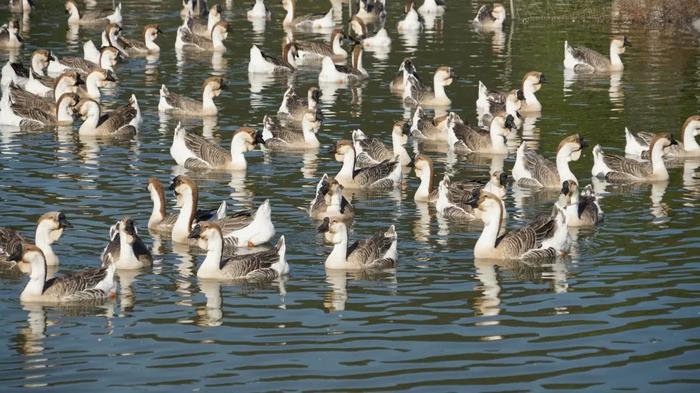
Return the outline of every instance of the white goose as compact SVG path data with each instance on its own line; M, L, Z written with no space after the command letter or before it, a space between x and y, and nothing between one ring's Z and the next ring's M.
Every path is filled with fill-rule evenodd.
M418 12L422 15L435 15L439 16L444 14L446 10L446 5L444 0L424 0L423 4L418 8Z
M132 219L128 218L124 218L116 223L110 230L110 241L103 251L101 258L103 268L114 265L118 270L133 270L152 265L153 259L150 251L140 237Z
M119 41L128 54L133 55L152 54L160 52L160 46L155 41L162 32L158 24L147 24L143 30L143 41L134 39L130 39L123 37L119 37Z
M209 8L206 23L203 23L196 19L191 15L187 17L193 21L189 22L186 22L190 24L190 28L193 33L198 36L210 39L214 26L221 22L222 22L222 9L219 4L215 4Z
M316 195L310 204L309 211L310 217L318 220L326 218L337 218L344 221L351 221L354 216L354 209L348 200L344 197L343 193L344 187L334 179L330 180L327 174L324 174L317 185L316 190Z
M587 73L618 71L622 71L624 67L619 55L625 53L626 48L631 46L626 36L615 37L611 40L609 58L591 49L581 46L575 47L569 45L567 40L564 44L564 67L578 72Z
M682 127L681 132L681 142L668 148L666 152L666 157L696 157L700 156L700 146L694 138L700 134L700 115L694 115L687 118ZM635 134L625 128L626 140L625 153L640 156L645 159L649 159L649 149L650 143L654 136L654 133L642 132Z
M571 161L577 161L581 155L582 149L589 145L580 134L573 134L563 139L558 146L556 156L556 162L554 163L540 155L534 151L528 149L526 143L522 143L517 152L516 159L512 172L513 178L520 186L528 187L549 188L559 189L563 181L570 180L577 182L577 178L570 169L568 163Z
M52 74L57 74L72 71L76 71L84 75L86 75L93 70L103 69L114 73L114 67L117 63L117 59L119 58L119 51L113 47L104 47L99 50L99 64L79 57L64 57L59 59L52 52L52 57L48 65L47 71Z
M413 0L408 0L405 5L404 10L404 17L397 24L397 28L399 32L412 32L417 31L422 29L422 18L415 9Z
M521 102L521 107L518 112L541 112L542 106L535 94L535 93L541 89L542 85L545 81L545 76L540 72L532 71L525 74L521 83L520 93L516 93L518 98ZM510 93L496 90L490 90L479 80L478 97L476 103L477 111L481 113L490 112L492 104L506 104Z
M595 194L590 184L580 193L576 182L572 180L567 180L562 183L561 195L565 208L566 222L569 227L573 227L594 226L603 220L603 212L599 205Z
M398 186L402 179L402 167L398 161L398 157L391 161L387 160L376 165L363 168L356 168L356 156L355 149L352 142L347 140L341 140L336 143L335 153L336 159L344 163L335 178L341 185L347 188L362 189L392 189Z
M116 137L131 136L137 133L141 118L140 113L140 109L136 97L132 94L128 103L111 112L103 114L99 103L91 99L82 100L79 106L79 114L84 120L79 129L79 134L85 136L107 136Z
M360 42L364 48L386 48L390 46L392 41L388 34L386 28L382 25L374 34L370 36L367 26L363 20L354 15L349 22L349 30L352 34L355 40Z
M60 239L65 229L74 227L68 221L64 213L60 212L47 212L38 219L35 234L34 243L42 252L48 266L57 266L60 260L53 250L51 245ZM13 229L0 227L0 262L4 262L11 261L12 256L21 253L22 246L29 244L26 240Z
M189 23L193 20L188 18L178 29L176 35L175 48L178 50L191 50L212 52L221 53L226 52L227 49L224 43L228 35L228 24L225 22L220 22L213 26L210 37L204 37L194 34Z
M160 92L160 97L158 110L162 112L174 112L178 114L189 116L217 116L218 110L212 98L221 95L221 90L226 87L223 78L215 76L206 79L202 84L202 101L195 100L175 93L170 92L166 86L162 85Z
M297 95L293 86L290 86L284 94L282 103L278 109L277 115L280 120L289 121L300 124L306 115L307 111L311 111L315 113L318 120L323 120L323 116L319 104L319 100L322 94L318 87L310 87L307 92L307 98L305 99Z
M506 9L501 3L493 3L492 5L486 4L481 6L472 22L484 28L501 28L506 18Z
M268 281L280 278L289 273L289 266L286 260L286 248L285 239L282 235L273 249L254 253L223 258L224 242L221 228L215 223L204 222L195 226L190 234L189 239L196 239L199 247L207 250L206 257L197 271L197 277L206 279L237 280Z
M372 23L378 20L384 20L386 16L385 5L385 0L376 0L371 3L367 0L359 0L359 7L353 18L357 18L361 20L365 23Z
M155 232L168 234L172 232L173 227L179 214L167 214L166 207L165 192L162 184L158 179L151 177L148 181L148 189L153 205L152 212L149 218L148 225L148 229ZM208 210L197 210L194 222L206 221L216 219L220 220L226 217L227 209L227 204L224 199L218 209Z
M358 82L366 79L370 76L363 66L362 57L363 51L361 45L356 44L353 48L352 53L352 66L336 65L330 57L324 57L318 79L320 84L325 83L331 83L344 84L350 82Z
M265 116L263 121L264 125L263 129L257 133L256 140L264 144L265 149L276 150L288 150L309 149L318 148L320 145L316 135L321 126L321 122L313 111L307 111L304 116L301 124L302 132L298 132L298 130L284 126L276 125L269 116Z
M296 60L298 56L298 50L295 43L288 43L283 47L281 59L266 54L259 49L257 45L252 45L250 52L250 58L248 66L248 72L256 74L273 74L283 72L294 72L297 68Z
M412 75L408 76L406 82L403 93L403 99L405 103L413 106L420 105L427 107L442 107L451 105L451 99L445 94L445 87L452 84L456 75L451 67L442 66L435 71L433 79L433 85L432 89L422 83Z
M377 165L383 161L392 159L398 156L402 166L407 166L413 162L405 148L410 130L409 126L406 122L400 121L394 124L392 131L392 148L388 149L381 140L367 137L360 129L353 131L352 138L356 154L356 165L360 168Z
M116 82L116 80L110 71L100 69L89 72L85 80L85 89L80 88L77 93L83 98L89 98L101 104L101 93L100 88L105 86L108 82Z
M342 220L335 218L331 219L325 218L323 223L318 228L318 232L327 233L335 247L325 261L325 268L332 269L353 270L357 271L368 270L383 270L396 268L398 259L397 246L397 234L392 224L386 232L376 234L365 240L355 242L352 246L348 244L347 226Z
M421 154L415 157L414 171L420 180L420 184L414 195L414 200L420 202L436 203L439 195L439 189L434 187L434 180L435 174L433 161L426 155ZM478 187L482 187L486 190L502 198L506 195L506 184L508 176L505 172L497 171L492 172L488 182L484 184L483 181L450 181L448 186L449 196L449 200L456 200L455 196Z
M44 112L42 109L23 105L17 105L10 99L9 105L0 105L0 124L3 124L18 127L22 130L41 130L56 126L69 125L73 123L73 117L75 109L81 99L76 93L65 93L59 97L55 107L55 112L51 113Z
M19 33L19 25L18 21L11 19L7 24L0 26L0 48L20 48L23 44L23 39Z
M28 83L30 72L35 72L35 78L40 77L43 82L50 83L44 79L50 79L52 78L47 78L45 73L50 57L50 51L43 49L36 49L31 56L29 71L20 63L9 61L2 67L2 75L0 83L0 87L4 90L8 87L11 82L15 83L16 85L26 89L26 84Z
M30 112L40 111L46 116L55 116L57 113L57 104L59 99L66 93L75 93L78 89L77 85L81 82L79 74L72 72L68 72L61 75L56 81L52 98L46 97L41 97L28 92L11 83L0 101L0 124L15 124L17 115L39 120L43 123L39 114L31 115L27 114Z
M501 235L505 212L500 198L486 191L479 191L474 193L471 203L472 208L477 210L476 214L484 223L484 228L474 248L474 257L480 259L498 259L502 260L525 259L551 259L568 252L570 245L570 240L565 216L561 208L555 204L551 214L541 214L519 229L508 231Z
M316 29L326 29L335 27L335 22L333 19L333 11L332 7L325 15L308 15L296 16L296 0L282 0L282 4L287 13L283 21L283 27L287 28Z
M271 207L268 199L258 207L257 211L247 210L236 212L220 220L210 221L216 223L221 228L225 247L253 247L267 242L275 235L275 229L271 219ZM196 183L186 176L181 175L176 177L170 185L170 189L174 191L178 199L181 209L172 231L172 241L179 243L190 243L189 236L195 223L199 193Z
M73 0L67 0L65 3L65 9L67 14L69 14L68 19L68 25L101 25L107 23L107 22L121 25L122 19L121 9L122 9L121 3L117 4L114 10L110 14L99 12L80 12L76 4Z
M90 268L77 272L69 273L47 280L47 265L43 253L38 247L31 245L25 245L17 259L29 264L31 268L30 279L20 296L20 302L57 303L99 302L116 296L116 286L114 280L115 267L97 269Z
M247 11L247 17L250 19L269 19L271 16L271 12L265 5L263 0L255 0L253 7Z
M479 82L479 98L477 101L477 111L481 121L485 124L490 124L493 116L498 115L504 116L509 115L513 117L516 128L519 128L523 123L522 117L519 112L525 99L524 93L520 89L512 90L504 95L499 92L487 92L486 86Z
M481 191L481 185L470 187L468 186L463 189L457 185L453 185L450 180L449 176L445 174L439 185L437 192L437 199L435 202L435 207L437 212L440 217L456 221L470 221L477 218L476 213L470 203L475 194Z
M242 127L234 134L229 151L196 134L188 132L179 122L173 134L173 142L170 148L170 153L177 164L191 170L246 170L247 164L244 153L253 150L257 142L255 129L247 127Z
M468 154L472 153L487 154L508 154L508 149L506 143L507 138L515 127L513 116L509 115L505 117L499 115L493 118L488 131L465 124L459 116L452 112L448 116L447 122L448 142L449 146L456 154Z
M662 181L666 181L670 178L663 159L669 147L678 144L671 134L667 133L656 133L650 143L650 161L642 162L616 155L605 154L601 146L597 144L593 150L594 164L591 172L594 177L603 178L609 182L614 183L649 182Z

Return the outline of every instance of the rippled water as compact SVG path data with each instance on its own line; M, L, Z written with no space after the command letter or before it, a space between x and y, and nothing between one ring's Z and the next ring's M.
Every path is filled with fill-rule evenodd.
M316 71L305 69L289 80L249 81L246 69L250 42L260 43L268 52L278 53L282 36L280 4L269 0L274 16L258 34L244 17L249 2L228 5L225 17L233 22L226 55L217 59L208 55L177 58L173 50L180 1L124 1L125 30L133 37L145 23L159 22L165 34L159 38L163 51L158 59L134 59L118 67L119 84L104 100L112 107L124 102L132 92L138 96L145 120L138 137L118 143L78 138L77 129L23 134L0 128L0 195L3 223L31 236L36 218L45 211L62 210L76 227L66 232L55 248L64 271L97 265L111 222L125 214L134 217L158 258L152 270L120 275L120 298L101 307L61 308L19 304L18 296L27 278L14 275L0 276L0 377L3 392L33 387L54 391L81 389L162 391L212 389L243 391L278 390L558 391L691 391L700 378L700 302L700 251L698 162L677 162L666 185L606 188L601 204L607 220L599 229L574 234L578 239L569 258L546 264L474 262L472 250L480 225L454 226L437 220L433 211L412 201L417 182L412 173L399 193L354 196L357 213L351 237L362 238L393 223L398 227L400 263L396 273L360 275L324 271L323 262L329 250L300 206L307 206L321 173L335 174L340 166L329 153L329 145L358 127L388 140L392 123L406 115L398 99L388 92L388 83L401 59L412 55L424 76L439 65L453 65L460 78L448 90L455 111L473 122L478 79L493 87L509 88L531 69L545 72L548 82L538 95L545 108L540 118L530 118L522 137L550 158L562 136L579 131L590 141L622 152L625 128L678 131L684 119L700 107L700 55L697 36L638 31L605 23L533 21L506 25L503 34L476 33L467 24L478 4L450 0L450 14L416 37L400 37L395 30L400 2L390 1L388 28L393 41L390 53L364 55L372 80L359 88L325 92L322 149L307 154L250 154L247 176L192 174L199 181L201 205L215 206L224 198L237 208L255 206L270 197L277 231L287 237L291 275L283 282L264 285L230 285L198 280L194 274L202 256L147 235L145 227L151 206L145 183L150 175L165 181L181 172L167 153L176 120L159 117L156 109L161 82L178 92L195 92L208 74L225 74L231 88L218 99L221 112L217 122L187 121L188 127L226 145L238 125L260 125L264 113L274 114L288 81L303 91L316 82ZM561 65L564 39L605 51L611 33L627 33L633 45L624 56L625 74L596 78L566 79ZM61 55L77 54L84 39L99 39L96 30L67 31L62 7L42 0L25 33L27 45L19 54L26 59L35 47L49 48ZM446 169L458 178L485 177L491 167L511 168L514 154L502 162L453 156L433 147L427 150L440 174ZM509 225L514 227L552 206L552 194L527 195L516 190L508 194ZM583 184L590 182L591 151L571 166ZM300 1L302 9L326 11L327 2Z

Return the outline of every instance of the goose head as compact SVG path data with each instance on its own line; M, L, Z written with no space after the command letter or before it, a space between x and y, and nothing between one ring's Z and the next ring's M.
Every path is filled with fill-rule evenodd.
M218 76L214 76L206 78L202 85L202 93L205 94L208 92L210 93L212 97L217 97L221 94L222 90L227 87L227 86L223 78Z
M490 174L490 182L496 186L500 188L505 187L507 184L508 178L508 174L505 172L500 170L496 170Z
M422 178L424 174L432 179L434 169L433 162L431 158L423 154L420 154L415 157L414 164L414 170L417 177Z
M398 141L400 145L405 145L408 141L408 137L410 134L410 126L407 122L403 121L398 121L394 123L392 130L392 139Z
M656 133L650 143L649 151L653 153L656 149L661 148L664 154L665 154L670 146L677 145L678 143L670 133Z
M526 74L523 78L522 83L522 90L530 90L534 92L539 91L541 88L543 83L545 83L545 77L543 73L538 71L531 71Z
M469 197L468 202L470 206L474 209L477 216L481 218L483 222L487 224L494 220L502 221L502 202L500 198L494 194L479 188L476 188Z
M522 101L525 100L524 94L523 94L521 88L516 90L511 90L508 94L506 98L506 107L515 111L519 111L522 106Z
M210 222L202 222L194 226L190 232L188 238L196 240L198 247L204 249L209 250L209 246L214 244L217 240L220 244L222 237L222 233L220 227L216 223Z
M18 247L18 251L12 255L8 259L14 260L18 262L23 262L29 264L32 272L38 272L36 273L44 272L46 268L46 262L44 254L36 245L30 244L26 244L19 248Z
M682 131L683 138L684 142L688 137L694 137L700 135L700 115L695 115L688 117L684 123Z
M118 59L120 59L120 53L118 49L112 46L107 46L109 47L104 47L100 49L100 67L104 69L112 69L117 63Z
M259 143L258 140L256 131L250 127L240 127L233 137L232 144L232 149L234 145L244 152L250 151L254 150L256 144Z
M111 71L102 69L98 69L89 73L85 81L94 81L98 87L103 87L108 82L116 82L114 75Z
M60 96L57 102L57 111L66 111L62 113L57 113L57 118L60 122L61 119L70 119L72 122L72 118L76 111L76 108L80 101L80 98L78 94L70 92L66 92Z
M504 6L502 4L498 3L494 3L492 8L491 15L496 21L501 22L505 20L506 16L506 10Z
M622 54L625 53L627 47L631 47L631 45L627 37L628 36L615 36L611 41L611 50L615 50L618 54Z
M58 240L62 235L65 228L71 228L72 226L68 221L64 213L56 211L54 212L47 212L40 217L37 222L36 237L45 240L50 244Z
M75 16L79 16L79 12L77 6L73 0L67 0L64 5L65 9L65 13L70 15L71 17Z
M50 52L45 49L37 49L32 53L31 62L33 67L38 68L34 70L34 71L43 73L48 66L50 59Z
M113 23L108 23L105 27L105 31L109 40L109 43L113 45L115 44L117 38L121 35L122 29L120 25Z
M186 196L190 196L193 201L197 201L198 193L198 186L192 179L187 176L183 175L177 175L172 181L169 187L169 189L173 191L176 196L177 202L177 207L182 207L182 203L185 201L182 198Z
M414 0L407 0L404 5L404 13L407 14L412 11L414 11Z
M91 99L85 99L79 104L78 108L78 112L81 118L85 120L90 117L99 117L100 113L100 108L99 104L95 101Z
M212 29L211 34L211 41L215 43L222 42L227 38L228 34L228 23L222 21L217 23L216 23Z
M219 4L215 4L210 7L208 17L210 21L215 20L217 24L221 19L221 15L222 9L220 5Z
M348 140L340 140L336 142L335 151L335 157L336 161L342 162L346 154L351 154L354 156L355 152L352 141Z
M456 75L452 67L442 66L435 71L434 79L434 83L437 85L448 86L452 84Z
M162 32L158 24L149 24L144 27L144 38L145 42L149 42L150 41L152 42L156 40L158 36L158 34L162 34Z
M165 194L164 189L162 183L158 179L154 177L150 177L148 180L148 184L147 188L150 194L152 202L158 202L162 207L163 213L165 210L164 198Z
M134 222L131 218L125 217L117 222L116 227L117 231L119 232L120 236L124 238L128 244L133 244L136 239L138 235L138 232L135 226Z
M567 161L576 161L580 158L583 148L589 146L587 142L579 133L568 136L561 141L557 149L557 158L566 158Z
M326 217L321 225L317 229L318 232L327 234L326 237L330 242L334 244L338 244L343 242L347 242L347 228L345 224L341 220L333 218L333 219Z
M307 92L308 108L314 110L315 110L319 102L322 95L322 94L321 90L317 87L313 86L315 87L310 87Z
M282 55L283 60L289 63L293 68L297 68L296 61L299 55L298 54L298 47L294 42L286 43L283 48Z
M512 115L508 114L504 116L500 115L496 115L493 119L490 125L490 130L493 136L494 133L499 136L506 137L510 134L515 127L514 118Z

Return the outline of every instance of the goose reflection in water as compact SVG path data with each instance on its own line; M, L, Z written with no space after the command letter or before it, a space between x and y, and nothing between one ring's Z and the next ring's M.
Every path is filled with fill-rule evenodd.
M334 269L326 269L326 281L329 285L329 290L324 296L323 304L325 309L330 312L345 311L349 295L347 285L349 281L370 281L386 283L390 285L393 289L392 293L396 294L397 279L396 270L378 271L350 271Z
M650 191L649 197L651 202L650 208L650 213L653 217L652 222L656 224L665 224L670 220L669 215L671 210L668 204L662 201L670 181L664 181L652 182L651 186L647 183L615 184L611 184L604 180L594 177L592 180L593 189L600 200L611 194L617 195L622 194L628 195L634 193L646 192L645 190L650 186Z

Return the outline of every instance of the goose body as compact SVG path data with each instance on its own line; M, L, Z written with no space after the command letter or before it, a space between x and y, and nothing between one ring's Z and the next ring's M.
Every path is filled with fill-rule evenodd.
M222 10L220 5L216 4L209 8L209 11L207 15L207 19L205 23L199 21L191 16L189 16L185 19L191 19L191 22L186 22L189 24L191 32L198 36L209 39L211 39L212 31L214 27L220 22L222 22Z
M225 247L253 247L267 242L275 235L275 229L271 219L271 210L269 200L267 200L260 205L256 211L248 210L239 211L220 219L214 221L221 229ZM181 209L172 231L172 241L179 243L190 243L189 237L196 217L198 198L198 187L188 176L179 175L172 181L170 188L176 193Z
M520 89L515 91L515 97L520 103L517 112L541 112L542 106L535 94L541 87L545 80L544 76L541 72L533 71L527 73L523 78ZM509 95L513 105L515 101L512 96L513 92L506 92L495 90L490 90L479 80L478 97L476 102L477 112L482 113L492 113L503 107L508 113L517 118L517 116L508 110Z
M173 142L170 148L170 153L177 164L191 170L246 170L247 164L244 153L254 149L255 139L255 131L246 127L242 127L234 134L229 151L196 134L187 132L179 123L173 135Z
M53 113L45 111L39 108L23 105L17 105L9 99L8 105L0 104L0 124L15 126L23 130L42 130L59 125L69 125L73 123L74 108L79 103L80 99L78 95L74 93L64 93L59 99L55 106L55 110Z
M84 120L83 124L79 127L79 134L89 136L110 136L117 137L134 135L138 130L141 117L140 110L136 97L132 95L128 103L109 113L101 113L100 105L96 101L89 99L81 101L79 108L79 113Z
M14 20L10 20L7 24L0 26L0 48L20 48L23 44L23 39L19 33L19 25L18 21Z
M578 134L574 134L563 139L560 143L557 150L555 163L554 163L528 148L524 142L519 146L516 156L516 161L513 168L513 178L520 186L541 188L560 189L562 181L571 180L577 183L577 178L569 168L569 161L576 161L580 158L582 149L587 146L586 141Z
M318 220L326 218L337 218L341 220L348 221L352 220L354 213L354 209L348 200L344 197L343 193L344 187L334 179L330 180L326 173L324 174L317 185L316 190L316 194L309 207L309 213L312 218Z
M400 183L402 178L402 171L398 156L391 160L385 160L378 164L361 168L357 168L356 163L356 156L355 149L351 141L343 140L337 142L335 154L337 159L342 159L343 164L335 179L346 188L363 189L382 189L384 190L396 188Z
M79 75L74 72L67 72L60 76L54 86L53 98L37 96L22 89L12 83L4 93L0 105L0 123L19 126L25 126L30 129L39 129L43 128L47 125L54 125L58 123L59 118L68 122L68 117L72 123L72 113L68 116L67 109L64 104L60 112L57 101L67 93L73 93L77 92L77 86L80 81ZM70 101L64 101L66 105Z
M138 55L160 53L160 46L155 42L158 37L158 35L162 33L158 24L149 24L144 27L143 34L143 41L134 39L130 39L123 37L119 37L119 42L129 55Z
M428 116L421 106L417 106L412 116L411 129L411 133L414 138L435 141L448 141L447 122L447 116L442 116L438 118Z
M264 3L264 0L255 0L253 7L247 11L247 17L250 19L267 19L271 17L271 11L267 9Z
M507 154L508 150L506 144L506 139L515 125L513 120L513 116L509 115L505 117L497 116L492 120L488 131L470 126L464 123L455 113L451 112L448 116L447 124L448 140L449 147L459 154L477 153L486 154Z
M224 42L228 35L228 24L225 22L220 22L212 27L211 34L207 37L200 36L194 33L191 26L192 19L186 19L184 23L178 29L176 35L175 48L179 50L190 50L221 53L226 52L227 48L225 47Z
M422 19L418 13L415 9L413 0L409 0L405 5L404 14L403 18L397 23L397 28L399 32L411 32L418 31L422 29Z
M172 92L163 84L160 90L160 98L158 108L159 112L172 112L186 116L217 116L218 110L212 98L221 95L221 90L226 87L225 83L221 77L209 77L202 83L202 101L195 100Z
M319 100L321 96L321 92L318 87L312 87L307 90L307 98L305 99L297 95L293 87L290 86L284 94L282 103L278 109L277 114L278 118L284 121L290 122L301 125L301 124L308 110L314 112L317 120L323 120L323 116L319 104Z
M283 7L287 12L282 24L286 28L317 29L326 29L335 27L335 22L333 19L333 11L332 7L325 15L306 15L296 16L296 0L282 0Z
M93 71L103 69L114 73L114 66L116 65L119 52L115 47L105 47L99 50L99 64L79 57L64 57L59 59L54 54L48 65L47 72L54 74L58 74L70 71L74 71L78 72L82 75L86 75Z
M114 10L110 13L79 11L79 10L76 4L73 0L67 0L65 3L65 9L67 14L69 14L68 19L68 25L102 25L108 22L120 25L122 24L121 3L118 3Z
M552 259L568 251L570 243L565 215L559 206L554 206L551 214L541 214L520 228L515 230L507 231L501 235L501 231L505 213L501 199L486 191L479 191L472 194L471 207L477 210L476 214L484 223L484 228L474 248L474 257L480 259L497 259L502 260L525 259Z
M357 82L367 79L369 75L362 65L362 49L361 45L355 45L352 56L352 66L336 65L331 57L325 56L322 61L322 68L318 76L319 83L346 84L352 82Z
M296 60L298 56L297 47L295 43L289 43L284 46L282 53L282 58L277 58L266 54L259 49L257 45L252 45L250 52L250 60L248 66L248 72L256 74L272 74L284 72L294 72L297 68Z
M90 268L77 272L68 273L58 277L46 280L47 266L46 261L41 250L34 245L24 245L20 259L31 266L30 279L20 296L20 302L58 303L95 302L103 301L116 295L116 286L114 280L115 267L111 266L107 268Z
M376 0L371 3L367 0L360 0L358 10L353 17L355 17L361 20L365 23L370 23L374 22L378 20L383 20L386 16L384 0Z
M669 146L666 150L665 157L696 157L700 156L700 146L696 141L695 137L700 134L700 116L694 115L688 118L684 123L681 132L682 140L675 145ZM633 133L626 128L625 131L626 138L625 153L628 154L639 156L645 159L649 159L649 147L654 135L653 133L643 132Z
M151 177L148 182L148 189L153 205L152 212L148 222L148 229L153 232L170 234L172 231L179 214L167 214L166 207L165 192L162 184L158 179ZM226 201L222 201L218 209L208 210L196 210L194 222L214 220L220 220L226 217L227 207Z
M446 174L443 179L439 184L435 205L438 215L444 218L457 221L467 221L474 220L476 217L473 207L468 203L473 197L474 193L478 192L479 187L469 188L462 188L458 186L453 186L448 176Z
M588 227L597 225L603 218L603 212L599 205L595 194L589 184L581 193L579 193L578 184L572 180L567 180L562 183L561 197L564 201L566 222L569 227Z
M78 93L82 98L88 98L100 103L101 101L101 93L100 88L105 86L109 82L116 82L116 81L112 73L108 71L99 69L101 70L95 70L89 73L85 80L85 88L79 88Z
M434 74L432 89L422 83L413 76L407 78L403 93L403 99L405 104L412 105L421 105L425 107L438 107L449 106L452 102L445 92L445 87L450 85L454 82L455 75L452 67L438 67Z
M347 51L342 46L342 40L346 38L346 36L341 29L335 29L331 34L329 43L322 41L294 41L300 61L312 61L321 60L326 56L331 57L334 61L338 61L346 59L348 55Z
M404 89L407 83L409 76L413 76L415 80L413 83L420 82L420 79L417 73L415 66L413 62L409 57L403 60L398 69L397 75L394 78L390 83L390 90L395 93L403 95Z
M357 241L349 246L348 239L347 226L342 220L325 218L318 231L326 234L335 246L325 261L325 268L332 269L353 270L357 271L370 270L383 270L396 268L398 259L397 246L397 234L392 224L386 232L376 234L365 240Z
M444 0L424 0L423 4L418 8L418 12L422 15L435 15L439 16L444 14L446 10L446 5Z
M51 266L55 266L59 264L59 259L53 250L51 245L60 239L65 229L73 227L68 221L64 213L60 212L49 212L44 214L38 219L35 234L34 243L42 252L47 265ZM0 263L12 262L13 258L20 254L23 246L31 244L13 229L0 227Z
M102 267L108 267L113 265L120 270L133 270L152 265L153 258L149 249L138 235L138 232L132 219L124 218L116 223L110 230L110 241L103 251L101 257Z
M481 6L478 11L473 21L476 24L483 27L494 28L501 28L506 18L506 9L501 3L495 3L491 5L487 4Z
M354 148L356 153L356 164L358 168L376 165L386 160L391 160L395 157L399 156L399 161L402 166L408 166L412 160L405 148L410 130L406 122L396 122L392 130L392 148L387 148L381 140L367 137L361 130L355 130L352 135Z
M569 45L567 40L564 44L564 67L578 72L587 73L619 71L623 70L624 66L620 58L620 54L623 54L628 46L630 46L626 36L616 37L611 40L609 58L591 49L581 46L576 47Z
M4 90L8 88L11 83L24 88L29 80L29 70L19 62L12 62L8 61L2 68L2 75L1 79L0 84L1 89Z
M270 117L265 116L263 129L256 134L256 140L261 141L264 145L265 149L276 150L292 150L301 149L318 148L320 145L316 135L320 127L320 121L316 117L316 113L312 111L308 111L305 115L302 121L302 128L301 132L291 128L274 124Z
M353 35L356 41L359 41L364 48L371 48L375 49L382 48L388 48L391 44L391 40L386 29L383 25L372 35L370 35L366 25L361 19L354 15L351 19L349 26L349 30Z
M594 164L591 172L593 176L604 179L609 182L614 183L621 183L667 181L669 177L663 158L668 148L677 144L671 135L667 133L655 134L650 145L650 161L639 161L616 155L605 154L600 145L596 145L593 150Z
M477 101L477 112L484 124L489 124L495 115L499 115L503 116L510 115L513 117L516 128L519 128L523 122L522 117L519 112L525 99L524 93L520 89L516 90L512 90L506 93L495 91L489 91L483 83L479 80L479 93Z
M196 239L199 247L207 250L207 255L197 271L197 277L205 279L269 281L279 278L289 273L289 266L286 260L286 248L285 239L282 235L273 249L250 254L232 256L227 258L223 258L224 240L221 229L217 224L207 222L195 226L190 235L190 239Z

